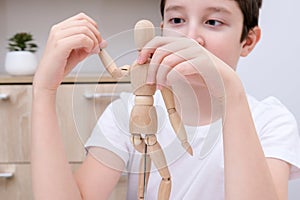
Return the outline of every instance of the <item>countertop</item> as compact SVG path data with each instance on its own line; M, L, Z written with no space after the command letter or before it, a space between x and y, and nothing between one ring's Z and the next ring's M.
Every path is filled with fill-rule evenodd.
M82 73L78 74L73 73L65 77L62 83L63 84L72 84L76 83L80 84L105 83L127 83L131 82L129 77L122 78L124 79L119 80L112 78L109 74L105 73L101 75L88 73L86 74ZM0 74L0 85L17 84L32 84L33 78L33 76L14 76L6 74Z

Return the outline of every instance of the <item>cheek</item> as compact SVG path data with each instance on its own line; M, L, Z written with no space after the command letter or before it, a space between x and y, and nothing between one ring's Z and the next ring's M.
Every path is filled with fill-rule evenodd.
M186 35L186 28L183 26L180 27L176 27L168 26L168 23L164 22L163 28L160 30L162 30L162 34L161 34L162 36L171 37L181 37Z
M205 47L205 48L216 56L232 68L235 69L237 65L238 60L240 56L240 50L239 46L233 45L234 44L232 41L226 40L225 39L220 41L216 41L213 43L207 43Z
M180 29L176 29L172 28L173 29L168 28L164 28L162 31L162 36L171 37L180 37L185 36L185 34L184 30Z

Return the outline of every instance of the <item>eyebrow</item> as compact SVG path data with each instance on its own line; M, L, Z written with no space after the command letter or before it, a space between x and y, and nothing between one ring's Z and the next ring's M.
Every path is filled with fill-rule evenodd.
M225 7L221 6L213 6L205 8L205 10L212 12L224 13L231 14L231 11ZM165 12L174 11L184 10L185 9L184 6L178 5L173 5L168 7L167 7L165 11Z
M179 5L172 5L174 6L170 6L166 8L165 12L173 11L184 10L184 7Z
M205 9L212 12L218 12L230 14L232 13L230 10L225 7L217 6L219 7L209 7Z

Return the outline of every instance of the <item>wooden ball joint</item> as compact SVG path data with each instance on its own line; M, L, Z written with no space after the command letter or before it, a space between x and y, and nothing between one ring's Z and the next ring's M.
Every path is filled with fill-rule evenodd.
M130 74L133 91L135 98L134 105L130 115L129 130L131 134L131 141L135 149L143 155L140 162L140 169L138 187L138 199L144 199L144 194L150 174L151 162L153 162L162 177L161 183L159 187L158 198L160 200L164 200L169 199L171 190L171 178L164 153L156 137L157 129L157 115L155 107L153 105L153 96L156 90L156 85L154 84L150 85L145 83L149 66L149 63L141 65L136 63L131 66L127 65L119 68L105 50L101 49L99 56L106 69L111 75L114 78L119 79ZM181 119L175 107L174 95L171 88L163 87L161 91L165 105L169 115L169 119L176 134L182 145L191 156L193 154L192 149L187 139L187 135ZM135 44L139 52L155 35L155 30L153 24L147 20L140 20L135 26L134 32ZM143 133L144 139L142 136Z

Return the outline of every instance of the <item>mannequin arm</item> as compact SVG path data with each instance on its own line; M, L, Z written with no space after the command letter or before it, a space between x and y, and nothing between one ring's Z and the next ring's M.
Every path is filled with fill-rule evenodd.
M170 121L173 128L179 140L181 141L182 145L190 155L193 155L193 151L188 141L186 131L183 124L181 119L179 115L176 110L175 106L174 95L171 89L167 88L168 87L163 87L161 90L162 95L168 112Z
M100 49L100 51L98 55L102 62L104 66L109 73L113 78L120 79L128 75L130 66L128 65L126 65L120 68L118 68L109 54L104 49Z

